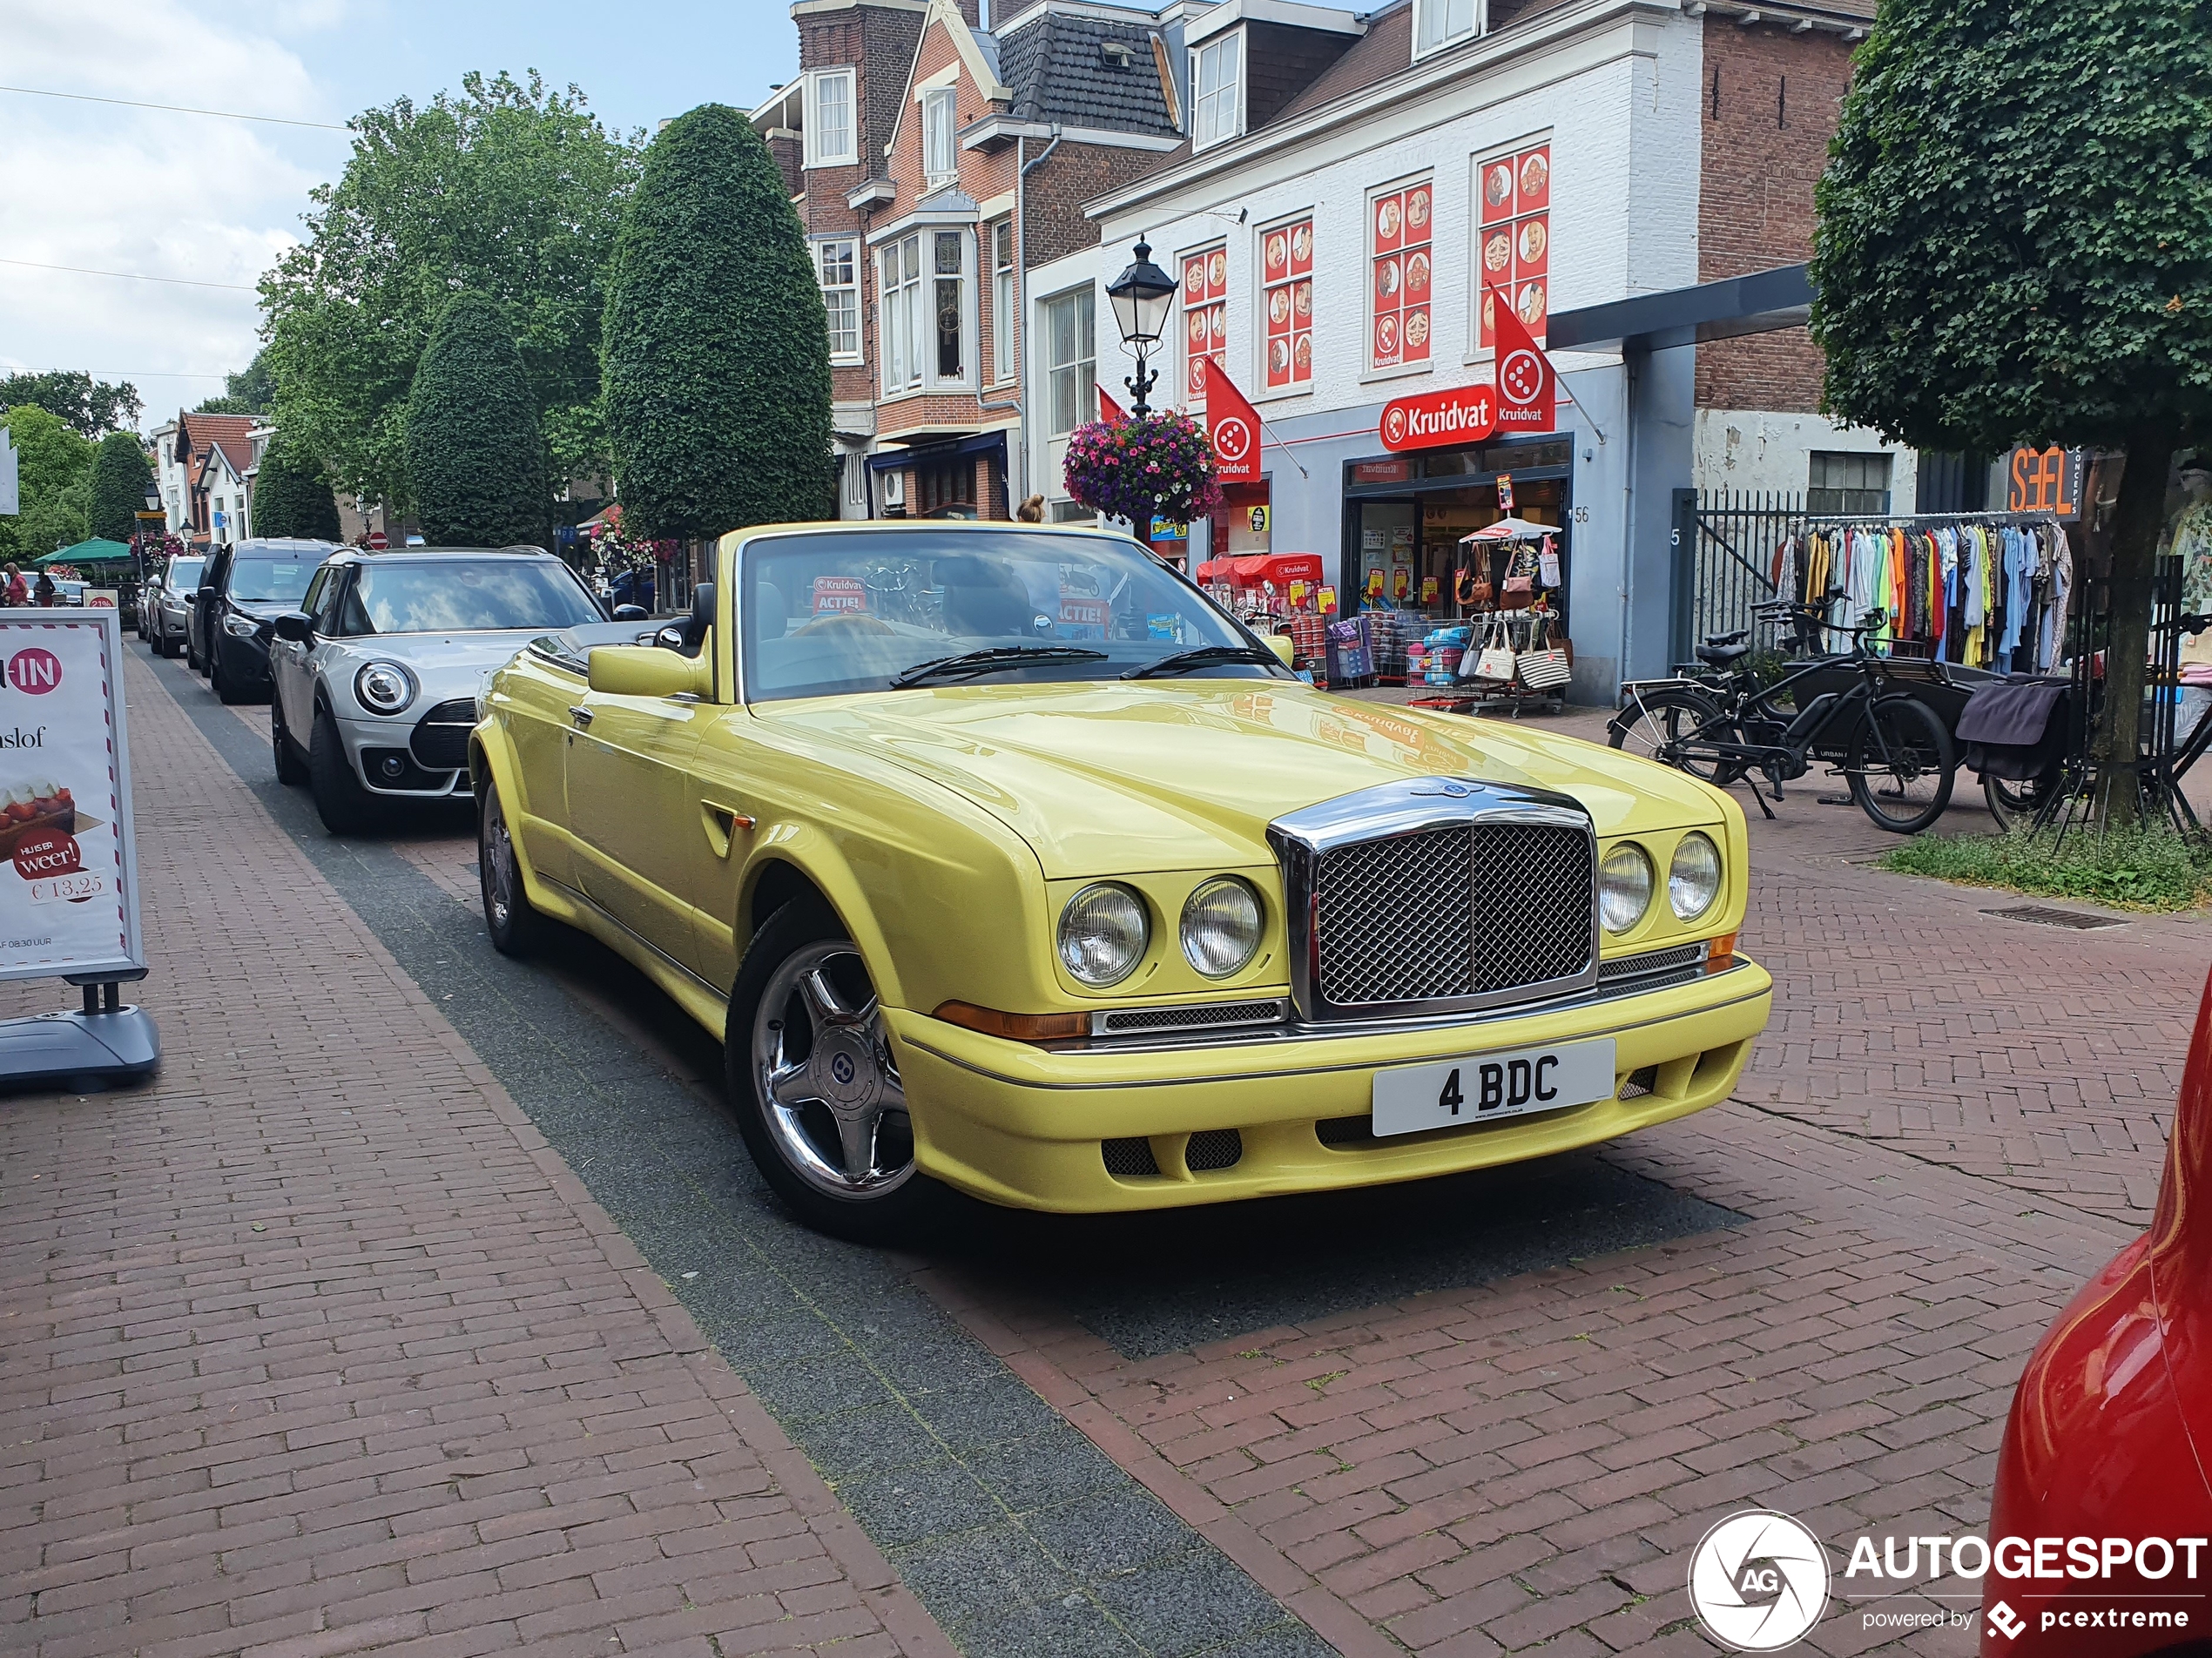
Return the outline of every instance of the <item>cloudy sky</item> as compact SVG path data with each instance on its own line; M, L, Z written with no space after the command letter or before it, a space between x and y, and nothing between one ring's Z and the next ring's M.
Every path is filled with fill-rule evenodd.
M795 42L785 0L638 0L616 6L557 0L274 0L208 11L165 0L0 0L0 370L78 368L138 386L150 424L222 389L220 374L244 367L256 348L255 279L299 234L308 189L341 173L350 145L347 132L79 102L37 93L67 93L177 104L339 126L365 107L455 88L467 70L541 71L551 84L577 84L604 121L628 131L712 99L749 108L795 71ZM182 280L163 283L52 271L56 266Z

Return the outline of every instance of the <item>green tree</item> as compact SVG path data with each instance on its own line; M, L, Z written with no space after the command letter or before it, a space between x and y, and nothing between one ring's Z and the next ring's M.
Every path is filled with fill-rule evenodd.
M0 409L29 405L41 408L65 421L79 435L90 440L135 425L143 411L139 394L131 384L98 381L83 371L56 371L50 373L15 373L0 380Z
M13 448L17 451L20 516L0 518L0 558L20 563L85 539L88 534L88 493L95 446L63 418L37 405L10 408L3 420Z
M404 99L355 117L354 151L341 180L314 191L306 239L261 280L266 366L274 383L277 422L328 462L336 487L404 509L414 498L405 460L404 411L420 357L446 300L463 288L488 294L507 307L556 470L573 475L604 463L597 410L604 272L623 206L635 183L644 135L612 136L590 112L579 90L550 93L534 71L524 83L468 74L459 97L442 94L421 109Z
M266 415L273 408L275 383L274 375L266 346L259 350L246 369L226 376L226 393L205 400L193 410L197 413Z
M91 535L118 542L129 542L137 533L136 514L145 509L145 495L152 480L151 468L139 439L133 433L118 432L106 435L97 447L91 470L88 489L88 518Z
M258 536L293 536L334 542L341 538L341 522L334 494L325 471L299 443L280 432L265 448L256 475L253 497L253 524Z
M2099 0L2062 8L1985 0L1885 0L1856 63L1828 169L1817 189L1812 334L1825 353L1827 412L1923 448L2000 452L2017 443L2123 448L2127 455L2115 523L2107 754L2133 757L2147 651L2151 571L2171 461L2177 448L2212 431L2212 0ZM2109 815L2133 817L2133 792L2108 793Z
M607 426L628 529L651 537L706 537L748 524L830 515L830 388L826 316L801 226L776 163L744 113L710 104L679 117L659 133L646 153L644 174L616 242L604 328Z
M523 362L501 306L487 295L462 291L447 303L421 358L405 411L406 458L423 536L431 545L494 546L543 542L547 535L549 499L542 437Z

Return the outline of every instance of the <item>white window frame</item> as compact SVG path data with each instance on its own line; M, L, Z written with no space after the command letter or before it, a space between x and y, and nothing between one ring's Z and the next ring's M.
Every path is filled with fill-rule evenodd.
M977 227L973 225L922 225L878 245L873 252L877 261L880 381L886 400L916 394L974 392L978 385L979 311L977 292ZM959 237L961 268L951 279L959 281L961 340L961 372L954 377L937 374L937 285L941 279L935 268L936 238L947 234ZM885 276L885 260L894 256L899 261L900 276L894 283ZM914 250L915 276L906 276L907 249Z
M933 187L958 179L956 88L948 86L924 90L919 98L921 128L922 165L926 185ZM941 144L941 152L933 154ZM942 164L933 166L933 159Z
M1417 62L1428 56L1450 49L1487 34L1487 0L1414 0L1413 59ZM1453 30L1452 14L1464 6L1467 18L1463 27ZM1437 24L1433 39L1429 37L1432 23Z
M920 390L924 378L917 337L923 320L923 294L927 281L921 268L919 233L911 233L882 243L875 251L878 264L879 332L882 392L887 400ZM905 261L909 246L915 252L911 275L907 274Z
M1191 138L1194 152L1242 135L1244 126L1243 30L1229 30L1190 50ZM1208 59L1213 59L1216 84L1211 91L1204 91ZM1224 57L1231 61L1224 79L1220 66ZM1225 122L1221 111L1224 104L1228 106Z
M857 114L857 76L853 68L810 71L805 78L804 165L809 168L857 165L860 159ZM827 136L820 118L821 89L832 82L842 83L845 115L845 141L842 149L833 151L826 142Z
M993 282L992 296L993 381L1000 385L1015 379L1019 372L1018 338L1017 262L1013 222L1010 218L995 221L985 227L992 251Z
M1044 373L1044 425L1051 440L1064 437L1098 415L1096 338L1096 301L1094 286L1087 285L1049 296L1041 303L1040 331ZM1062 361L1058 359L1055 319L1056 308L1065 306L1074 315L1078 340L1086 325L1093 334L1089 356L1078 354ZM1065 428L1061 428L1059 388L1063 375L1081 379L1072 404L1073 420Z
M814 246L817 279L824 296L832 362L848 364L863 361L860 340L860 280L861 264L858 238L844 237L819 239ZM832 294L848 295L851 346L840 347L836 313L830 303ZM833 260L841 250L845 264L844 280L833 281Z

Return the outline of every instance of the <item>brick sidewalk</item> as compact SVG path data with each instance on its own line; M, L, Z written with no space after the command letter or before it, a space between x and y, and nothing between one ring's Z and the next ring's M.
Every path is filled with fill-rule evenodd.
M144 990L167 1048L157 1086L88 1098L26 1095L0 1102L0 1647L48 1655L249 1653L307 1658L370 1649L455 1658L527 1643L534 1652L947 1654L954 1650L674 1298L415 984L248 796L132 651L128 661L145 918L153 972ZM59 986L10 987L8 1013L60 1006Z

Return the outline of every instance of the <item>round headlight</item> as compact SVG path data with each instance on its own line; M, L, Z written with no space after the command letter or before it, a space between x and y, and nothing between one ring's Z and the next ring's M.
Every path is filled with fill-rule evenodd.
M355 695L363 706L378 714L391 715L403 711L414 698L415 692L413 677L401 665L385 661L368 664L358 671L354 684Z
M1603 859L1601 874L1600 916L1606 931L1617 933L1629 930L1642 918L1651 899L1654 885L1654 867L1649 856L1639 845L1627 843L1615 846Z
M1185 958L1198 973L1211 979L1232 975L1249 964L1259 947L1262 934L1261 910L1256 895L1247 882L1230 876L1208 880L1194 891L1184 907L1181 920L1181 943Z
M1072 976L1085 985L1103 988L1123 981L1141 961L1149 942L1149 927L1143 902L1126 886L1102 882L1080 890L1064 907L1057 929L1058 953Z
M1668 884L1669 902L1677 918L1686 921L1703 914L1712 905L1721 887L1722 868L1720 855L1710 837L1695 831L1681 839L1672 859Z

